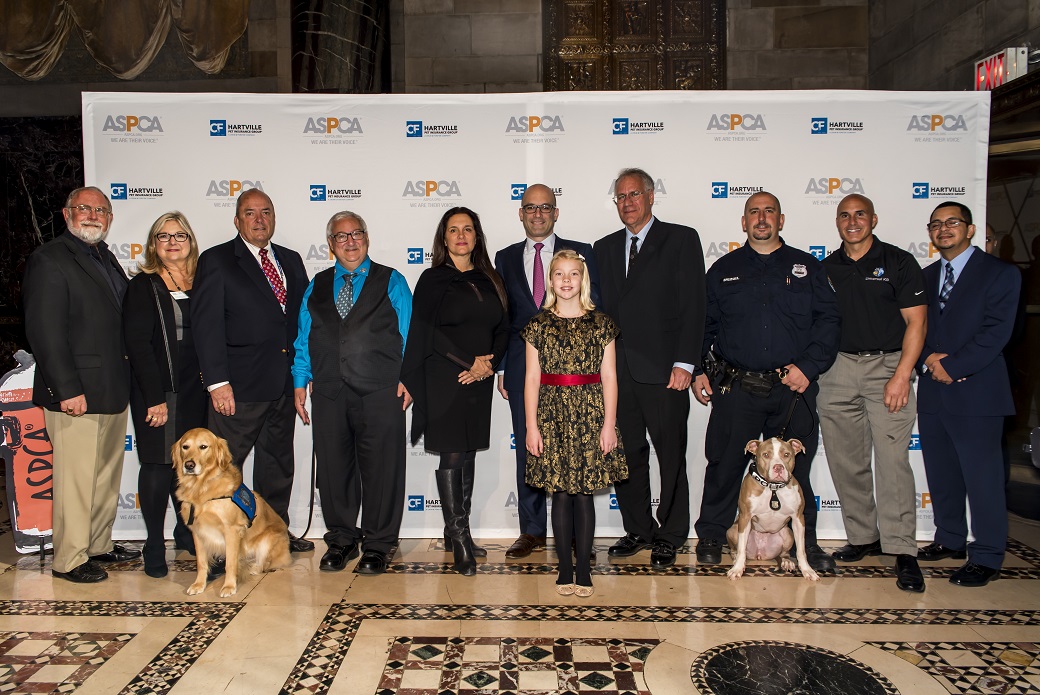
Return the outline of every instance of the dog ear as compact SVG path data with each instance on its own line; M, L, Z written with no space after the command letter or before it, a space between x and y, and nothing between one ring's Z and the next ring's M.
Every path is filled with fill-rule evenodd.
M756 453L759 447L762 442L755 440L750 440L747 444L745 448L745 453Z
M215 442L216 455L218 458L218 465L222 470L226 470L232 465L233 459L229 449L228 442L224 439L213 435L216 443Z
M181 456L181 441L179 438L171 447L171 459L172 465L176 470L183 462Z
M805 449L803 445L800 440L794 439L790 439L788 443L796 454L804 453Z

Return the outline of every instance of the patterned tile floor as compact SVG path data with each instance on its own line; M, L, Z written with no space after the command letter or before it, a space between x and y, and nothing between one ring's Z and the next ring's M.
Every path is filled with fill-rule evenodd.
M551 549L519 562L505 561L506 538L484 543L490 554L473 579L454 574L439 540L403 540L389 572L381 577L316 571L323 548L297 556L289 569L241 581L238 595L220 600L219 581L198 597L183 594L195 568L191 557L170 551L171 573L160 581L144 576L139 561L110 566L111 579L98 585L75 585L50 577L49 557L16 555L0 521L0 693L377 693L381 695L612 693L655 695L704 692L724 695L753 682L775 687L783 678L799 682L805 693L827 692L827 681L844 669L855 676L843 692L923 694L970 693L1040 693L1040 525L1013 518L1010 551L1001 579L981 589L962 589L944 581L958 563L951 561L925 566L927 592L917 595L896 590L891 557L867 558L815 583L778 572L769 564L754 565L741 581L730 582L723 567L698 567L689 546L681 550L676 567L663 572L650 570L645 552L618 564L607 560L608 539L599 539L593 598L559 597L554 590L555 557Z

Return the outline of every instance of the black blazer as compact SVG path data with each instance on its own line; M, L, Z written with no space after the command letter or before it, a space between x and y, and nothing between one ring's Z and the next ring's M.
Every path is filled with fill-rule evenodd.
M933 414L945 411L968 415L1002 416L1014 414L1015 410L1003 350L1010 339L1015 320L1022 276L1016 267L992 257L976 247L956 282L942 314L938 306L941 261L937 261L923 270L928 307L926 340L918 366L922 373L918 388L918 412ZM923 372L923 360L935 352L948 354L940 362L954 382L948 385L937 382Z
M696 365L700 364L706 307L705 271L701 243L695 229L655 219L628 275L624 272L627 255L626 230L622 229L599 240L594 246L600 270L601 309L617 322L621 330L617 345L619 361L625 360L630 374L637 383L665 384L669 381L673 363L680 362Z
M51 411L60 411L60 401L81 395L85 396L89 413L113 414L125 411L129 398L130 374L122 333L121 298L114 295L108 281L93 259L79 248L79 241L67 232L38 248L28 257L23 282L23 300L26 332L36 363L33 396L34 403ZM124 274L112 253L106 249L102 255L105 262Z
M285 313L281 308L259 264L239 235L231 240L209 249L200 255L191 302L191 321L204 384L208 386L225 381L230 382L236 399L245 402L273 401L292 392L290 368L294 359L294 344L298 329L298 318L303 294L309 282L300 254L290 249L272 243L274 254L284 273L287 295Z
M170 293L162 279L156 273L140 273L131 279L123 303L123 325L124 337L134 379L144 398L145 408L166 403L166 393L177 391L176 376L178 372L178 349L176 337L176 326Z
M540 308L536 306L524 267L523 256L527 238L502 249L495 256L495 266L504 283L507 296L510 321L509 341L506 354L499 368L504 368L504 386L507 391L523 390L526 368L525 342L520 336L521 331ZM592 302L599 305L599 272L592 246L588 243L565 240L557 236L554 250L571 249L584 256L590 277Z

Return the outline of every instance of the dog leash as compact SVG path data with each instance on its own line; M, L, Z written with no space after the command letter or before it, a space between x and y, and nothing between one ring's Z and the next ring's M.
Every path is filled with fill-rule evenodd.
M308 520L306 527L299 537L306 538L312 524L315 498L316 472L316 457L315 434L312 426L312 445L311 468Z
M803 394L798 392L790 404L784 424L777 437L786 441L786 434L792 420L796 408L799 402L803 402ZM812 425L808 432L795 438L799 438L811 435L815 433L817 424L816 416L806 402L806 409L812 422Z

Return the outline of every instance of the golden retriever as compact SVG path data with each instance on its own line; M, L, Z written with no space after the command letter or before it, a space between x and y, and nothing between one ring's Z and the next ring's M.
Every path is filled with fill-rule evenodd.
M172 447L172 458L178 481L177 496L182 502L181 513L193 535L196 548L197 578L185 591L189 596L204 592L211 560L226 557L226 576L219 596L228 597L237 593L239 561L246 561L251 575L290 565L287 525L259 495L255 493L256 513L251 526L245 513L231 498L242 482L242 472L235 466L226 441L203 427L186 432Z

